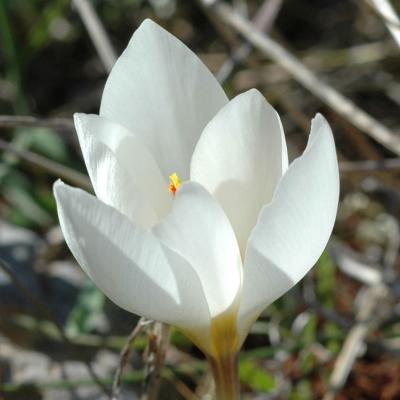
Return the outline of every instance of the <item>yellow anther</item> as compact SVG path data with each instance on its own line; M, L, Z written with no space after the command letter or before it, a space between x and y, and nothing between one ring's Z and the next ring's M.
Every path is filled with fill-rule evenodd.
M169 186L169 190L175 197L175 194L177 190L181 184L181 182L177 174L175 173L173 173L173 174L169 176L170 182Z

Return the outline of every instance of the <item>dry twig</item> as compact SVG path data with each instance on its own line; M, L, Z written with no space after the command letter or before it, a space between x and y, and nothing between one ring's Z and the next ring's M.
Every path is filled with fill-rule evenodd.
M123 371L131 356L132 346L135 340L152 321L141 317L137 324L129 336L127 342L121 351L120 355L120 359L118 367L114 377L112 389L112 400L118 400L120 395L121 389L121 380Z
M169 325L159 322L154 322L153 327L149 334L149 342L147 356L147 376L145 380L145 389L141 399L144 400L157 400L160 389L161 379L161 373L165 362L166 352L168 347L170 335L170 329Z
M359 355L366 340L368 334L380 321L379 313L376 313L377 304L387 297L387 288L383 285L377 285L365 289L363 300L359 307L356 319L357 321L348 334L335 363L334 369L330 378L329 389L322 400L333 400L340 389L342 389L350 373L354 363Z
M87 176L73 169L28 150L20 149L16 147L12 144L0 139L0 150L11 153L24 160L41 168L58 177L60 177L82 188L90 190L92 189L91 183Z
M116 54L110 40L102 23L89 0L72 0L72 2L80 16L88 32L93 43L104 66L107 72L110 72L117 58Z
M361 258L359 254L343 243L336 241L331 241L329 248L330 253L335 263L342 272L348 276L366 285L372 286L381 284L383 281L383 277L378 265L369 265L363 260Z
M265 0L254 18L254 25L261 31L267 33L271 30L274 22L278 14L282 4L282 0ZM220 83L224 83L229 77L233 71L236 65L244 59L250 54L252 47L250 43L246 41L226 60L217 73L216 76Z
M387 28L391 34L398 46L400 46L400 20L396 13L394 9L388 0L367 0L367 3L376 10L377 14L382 17Z
M212 6L212 10L225 22L246 38L250 43L272 59L282 67L289 71L294 78L312 93L336 112L382 145L396 154L400 156L400 138L394 133L333 88L324 82L294 56L277 42L271 38L258 31L251 22L234 11L231 6L223 2L218 2L206 0L201 0L204 5L208 6Z
M367 342L368 334L379 326L385 317L379 308L382 303L393 297L390 285L386 285L385 282L391 283L390 279L386 279L386 275L393 280L394 276L386 273L393 268L397 259L400 243L400 237L397 219L393 225L393 229L387 235L387 243L384 260L384 272L374 270L375 275L375 279L366 282L371 286L366 286L360 291L358 309L356 316L356 323L351 329L348 334L340 352L336 360L334 368L330 378L329 389L322 400L334 400L335 396L344 386L356 360L363 347ZM363 272L365 276L373 277L371 269L357 265L358 273L354 275L356 276ZM356 264L353 263L352 267L353 273Z
M392 159L375 160L353 161L354 162L348 161L344 161L339 163L340 172L345 173L358 172L362 172L367 173L381 171L400 170L400 158L394 158Z
M57 130L74 131L74 126L73 122L71 118L40 118L32 116L20 116L4 115L0 115L0 128L13 128L26 127L33 128L37 127L44 128L48 128Z

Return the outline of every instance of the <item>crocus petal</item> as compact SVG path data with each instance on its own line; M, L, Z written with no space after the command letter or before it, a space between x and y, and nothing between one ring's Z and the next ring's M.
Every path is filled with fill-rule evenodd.
M312 122L311 132L306 149L302 156L293 162L279 184L271 203L263 208L256 226L250 237L244 265L243 288L238 323L243 336L262 310L294 285L305 275L318 259L326 245L333 228L338 205L339 187L338 167L333 137L329 125L320 114Z
M190 158L196 143L205 125L227 101L226 95L216 80L200 60L180 41L150 20L145 20L134 34L128 46L114 66L108 79L103 93L100 114L122 125L141 137L147 143L166 177L175 172L184 180L188 180Z
M212 193L222 206L231 222L238 239L239 245L243 255L252 228L255 226L259 212L262 206L270 201L274 192L276 185L287 167L287 151L282 127L278 114L267 102L260 92L253 89L238 96L224 106L205 128L195 149L191 163L191 179L200 183Z
M101 200L117 209L140 226L147 227L151 226L167 214L171 206L171 196L168 190L168 180L163 177L157 164L152 155L141 140L121 126L97 115L75 114L74 120L84 158L97 196Z
M151 232L142 230L134 226L129 220L116 210L80 189L71 188L59 181L54 186L60 224L67 244L80 265L88 275L109 298L121 307L131 312L150 318L184 327L208 326L210 321L208 309L198 277L188 265L182 262L171 265L168 261L161 246L156 238Z
M238 293L241 283L241 260L235 236L229 221L221 208L209 193L199 184L191 182L182 185L177 192L171 213L158 225L154 226L154 231L164 245L178 254L190 264L199 276L210 310L211 316L213 317L225 311L233 302Z

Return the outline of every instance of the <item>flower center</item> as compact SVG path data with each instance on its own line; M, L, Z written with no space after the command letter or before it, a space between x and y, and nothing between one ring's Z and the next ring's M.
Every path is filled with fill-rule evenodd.
M180 187L181 183L181 182L177 174L175 173L173 173L173 174L169 176L170 182L169 187L169 191L175 196L177 189Z

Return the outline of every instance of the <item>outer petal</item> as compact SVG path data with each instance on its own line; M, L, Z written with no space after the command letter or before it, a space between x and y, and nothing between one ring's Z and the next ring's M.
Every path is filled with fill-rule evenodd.
M113 301L126 310L154 319L177 325L181 327L209 326L210 319L206 302L197 276L188 265L182 262L170 265L158 241L151 232L147 232L137 228L121 214L94 197L79 189L74 189L58 181L54 187L60 222L66 242L80 265L101 290Z
M150 20L145 20L135 33L128 46L113 68L106 84L101 105L100 114L124 126L136 134L140 134L153 153L154 157L158 161L165 176L175 172L184 180L188 180L190 158L196 143L205 125L227 101L225 94L216 80L200 60L180 41Z
M210 310L211 316L214 317L227 309L234 301L240 289L241 283L241 261L239 251L234 233L228 220L223 211L209 193L197 183L190 182L181 186L177 192L171 214L153 229L164 245L179 255L189 263L199 276Z
M250 238L245 260L243 289L238 324L240 330L243 336L262 310L294 285L305 275L318 259L326 245L334 225L338 205L339 187L338 167L333 137L329 125L320 114L312 122L311 132L306 150L302 156L293 162L279 184L271 204L264 207L257 224Z
M256 223L259 212L262 206L270 201L274 192L276 185L287 167L287 151L282 126L278 115L259 92L253 89L238 96L222 109L206 127L195 149L191 164L191 179L199 182L215 196L224 209L234 228L243 255L244 254L248 238L252 229Z
M103 201L117 209L141 226L147 227L152 225L167 214L171 206L171 197L167 187L168 180L163 177L155 160L141 140L121 126L101 117L95 115L75 114L74 120L84 158L97 196Z

